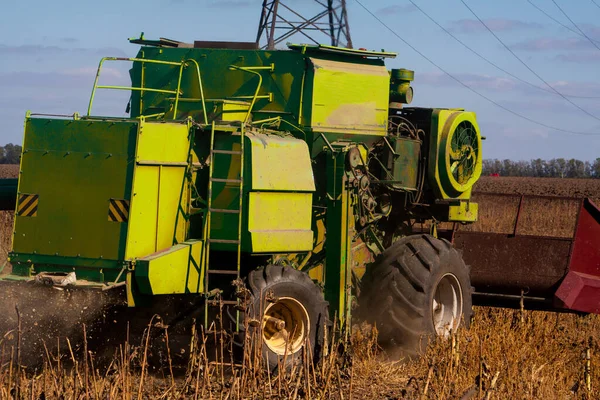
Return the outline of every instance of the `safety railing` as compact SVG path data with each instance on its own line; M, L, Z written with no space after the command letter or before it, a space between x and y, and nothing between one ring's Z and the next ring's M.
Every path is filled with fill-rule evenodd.
M253 66L246 67L231 65L229 67L230 70L237 70L253 74L259 77L259 81L257 87L256 87L254 95L246 96L236 96L231 99L244 100L251 100L246 116L243 122L246 124L248 121L251 114L253 108L255 104L258 99L269 99L269 101L272 101L272 93L265 95L259 95L263 80L262 75L258 71L264 70L272 72L274 71L274 65L273 63L268 66Z
M88 107L87 116L91 116L92 107L97 89L103 89L122 90L135 91L146 92L158 93L175 95L174 99L173 114L173 119L176 119L179 102L183 99L182 95L181 84L184 68L188 66L188 63L193 63L197 75L200 94L205 124L208 124L206 105L203 88L201 74L199 65L196 60L190 59L184 60L180 62L166 61L149 59L114 57L103 57L100 61L96 75L93 88ZM144 77L142 72L141 86L98 85L98 83L102 68L106 61L118 61L135 62L157 64L174 66L179 68L177 88L173 90L152 88L144 86ZM146 118L164 116L166 112L142 116Z

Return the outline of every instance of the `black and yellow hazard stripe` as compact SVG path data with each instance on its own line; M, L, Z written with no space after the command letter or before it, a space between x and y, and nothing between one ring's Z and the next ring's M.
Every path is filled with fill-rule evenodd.
M27 217L36 217L37 213L39 199L39 195L35 194L20 194L18 200L17 215Z
M111 198L109 202L108 216L108 220L114 222L124 222L128 220L130 202L128 200L116 199Z

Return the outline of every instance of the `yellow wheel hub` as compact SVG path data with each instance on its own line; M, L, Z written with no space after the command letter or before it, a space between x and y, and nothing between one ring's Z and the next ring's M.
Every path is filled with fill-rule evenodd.
M287 297L281 297L275 302L268 305L264 312L262 323L263 339L268 348L275 353L279 355L290 355L295 353L300 350L309 336L310 326L310 321L308 313L303 305L295 299Z

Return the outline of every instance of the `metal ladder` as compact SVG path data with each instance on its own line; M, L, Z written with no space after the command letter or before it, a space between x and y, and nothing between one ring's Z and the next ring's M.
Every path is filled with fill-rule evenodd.
M215 123L213 122L211 127L210 148L210 158L208 192L208 205L206 213L205 232L204 236L205 240L205 261L206 265L205 284L205 293L209 293L211 296L220 292L218 287L211 287L211 276L226 276L230 277L232 281L240 278L241 254L241 244L243 201L244 145L245 129L242 123L239 134L239 150L221 150L215 148ZM235 268L219 269L210 268L210 258L213 244L226 244L235 245L237 250ZM213 183L237 184L238 196L237 208L223 209L213 207L214 194L213 193ZM234 214L238 216L237 233L235 238L212 238L212 218L213 214ZM224 155L228 155L234 157L239 157L240 167L237 179L215 176L215 165L220 162L217 160ZM210 306L229 305L238 305L238 300L229 300L209 299L205 303L205 326L208 327L208 311ZM234 190L237 188L231 187L227 187L223 190ZM234 133L232 137L238 136Z

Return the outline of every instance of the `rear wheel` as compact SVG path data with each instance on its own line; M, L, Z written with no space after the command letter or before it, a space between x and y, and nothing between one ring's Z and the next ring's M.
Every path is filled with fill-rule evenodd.
M380 343L386 347L399 347L407 356L414 356L424 351L432 337L447 337L463 324L468 327L472 313L471 291L469 271L457 250L453 248L449 242L426 235L414 235L400 239L387 248L377 261L368 267L362 282L359 312L363 319L375 324L379 332Z
M302 360L303 350L309 351L315 361L319 357L323 343L324 331L328 314L328 304L324 299L322 291L310 278L307 274L288 266L269 265L250 272L247 281L251 296L246 311L248 332L244 332L254 344L253 348L260 351L263 359L271 370L281 366L287 367Z

